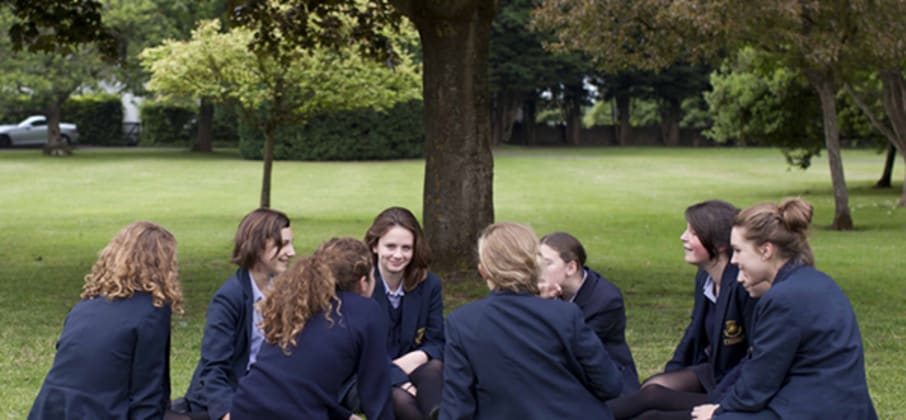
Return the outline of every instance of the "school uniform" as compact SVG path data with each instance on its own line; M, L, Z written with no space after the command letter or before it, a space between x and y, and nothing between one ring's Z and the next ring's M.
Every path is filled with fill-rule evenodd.
M171 308L167 305L154 308L151 294L140 292L128 298L109 300L102 297L80 300L66 317L54 361L28 416L30 420L49 419L162 419L170 397L169 359Z
M718 420L734 419L773 418L805 420L831 419L876 420L877 416L868 392L864 367L864 355L861 336L854 312L846 295L830 277L814 268L797 263L788 263L777 274L771 288L760 298L754 314L752 336L752 355L742 367L738 378L732 388L720 401L716 416Z
M240 378L246 375L248 367L254 316L254 297L251 284L251 277L248 271L240 268L218 290L208 305L205 328L202 340L200 357L185 397L190 412L207 412L211 419L219 419L228 412Z
M604 401L620 394L623 381L622 375L593 331L585 324L581 311L573 304L557 300L544 299L528 294L492 291L487 298L464 305L448 316L446 326L447 338L445 351L444 378L440 419L561 419L584 418L613 419Z
M443 360L444 341L443 307L440 278L429 272L426 279L411 291L405 291L397 308L393 308L379 270L375 268L376 285L372 297L380 306L388 324L387 352L390 359L392 360L416 350L424 351L430 359ZM391 365L391 381L393 385L400 385L409 381L408 377L397 365Z
M353 374L357 374L363 413L370 419L380 420L393 418L390 400L390 380L388 360L386 354L386 323L377 304L371 299L349 292L338 292L341 305L334 302L329 321L322 312L308 319L303 329L296 337L296 345L289 347L287 355L277 344L264 343L248 374L240 380L230 411L231 419L348 419L350 413L339 405L338 396L345 379Z
M625 338L626 318L622 294L618 287L596 272L586 267L585 272L585 280L572 300L580 308L586 323L595 333L603 344L609 355L619 368L623 376L623 394L638 391L639 387L639 379L635 363Z
M750 297L743 287L737 281L738 269L734 264L728 264L722 274L720 290L715 302L711 302L702 294L709 275L705 270L698 270L695 279L694 304L690 323L687 327L683 337L678 344L673 357L666 365L665 372L669 372L692 366L706 390L710 391L716 383L745 357L749 346L752 316L757 300Z

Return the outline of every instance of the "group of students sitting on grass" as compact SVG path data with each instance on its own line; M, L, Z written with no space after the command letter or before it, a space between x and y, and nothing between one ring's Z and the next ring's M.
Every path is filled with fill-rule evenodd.
M686 262L697 266L691 321L664 371L641 383L625 336L626 320L622 294L614 284L585 265L586 252L576 237L559 231L538 239L529 226L505 221L488 226L477 239L478 270L491 292L486 297L458 308L444 320L440 279L429 271L430 253L417 219L405 208L390 207L377 216L362 240L335 237L290 265L295 252L289 218L278 210L258 209L243 218L236 233L232 261L240 267L215 294L208 307L200 358L185 397L170 400L169 356L171 311L181 312L182 298L176 265L176 240L166 229L147 221L125 226L103 250L85 280L81 300L66 317L53 365L30 411L29 419L343 419L473 419L877 419L866 383L861 335L849 299L832 279L816 269L807 234L813 208L798 197L739 210L724 201L711 200L687 208L686 228L681 236Z

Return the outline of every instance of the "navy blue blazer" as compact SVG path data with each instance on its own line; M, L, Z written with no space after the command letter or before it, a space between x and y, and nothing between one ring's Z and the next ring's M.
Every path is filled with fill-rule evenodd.
M168 304L158 308L153 306L151 294L141 292L129 298L110 300L101 297L82 300L71 310L64 323L53 364L31 409L28 419L162 419L170 397L169 358L171 309Z
M830 277L808 266L797 264L786 264L778 273L772 286L761 298L755 310L751 357L742 365L739 377L728 393L720 400L717 418L721 420L737 418L734 412L753 412L770 411L779 418L803 420L818 419L873 420L878 419L869 395L864 367L864 356L861 336L854 311L846 295Z
M399 335L399 353L387 355L392 360L415 350L423 350L430 359L443 360L443 355L445 338L444 334L443 305L440 279L432 273L428 273L427 278L411 291L406 291L401 300L400 306L402 310ZM373 298L380 306L389 329L390 322L389 315L390 306L379 270L375 268L376 285L373 294ZM397 365L391 365L391 381L393 385L400 385L409 381L408 377Z
M586 323L596 334L604 346L612 360L616 363L623 376L623 395L638 390L640 385L636 365L625 337L626 317L622 294L619 288L598 273L586 267L587 276L583 284L577 292L572 302L578 305L584 317Z
M231 419L349 419L349 412L340 406L338 396L345 379L356 373L358 378L358 388L362 410L368 419L392 419L391 388L388 361L386 354L386 324L380 308L373 300L350 292L340 292L338 296L342 302L338 313L335 301L329 322L322 313L314 315L296 337L296 345L287 356L278 345L264 342L248 374L240 380L230 411Z
M716 305L716 318L720 320L720 328L714 330L714 336L709 340L707 336L705 322L705 311L706 299L702 292L708 273L699 269L695 277L694 304L690 322L670 361L666 364L665 371L668 372L695 365L708 362L713 366L715 384L745 357L750 344L750 336L752 317L757 300L749 296L745 289L737 282L738 268L732 264L728 264L723 272L720 289ZM709 348L710 342L719 343L715 348Z
M206 411L212 419L218 419L228 412L240 378L246 375L250 352L251 337L254 319L254 298L251 286L251 276L246 269L239 269L218 290L208 305L205 328L201 344L201 355L185 396L192 412Z
M605 400L617 397L622 389L622 375L593 331L585 324L582 314L576 305L558 300L545 299L527 294L492 291L487 298L464 305L448 316L443 385L440 419L563 419L584 418L613 419Z

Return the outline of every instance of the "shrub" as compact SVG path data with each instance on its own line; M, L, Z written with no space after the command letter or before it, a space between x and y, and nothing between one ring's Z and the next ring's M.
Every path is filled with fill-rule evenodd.
M144 146L163 145L171 145L188 146L192 140L194 121L197 114L196 108L189 105L178 104L150 100L142 103L140 110L142 125L140 137L140 144Z
M76 124L79 134L79 143L98 145L126 145L126 140L123 134L123 106L119 96L111 94L92 94L72 97L64 104L62 111L62 120Z
M400 102L385 111L363 108L322 114L312 118L306 125L285 127L277 132L273 156L278 160L380 160L413 158L423 156L424 132L421 100ZM263 135L255 128L240 124L240 154L246 159L261 159L263 155Z

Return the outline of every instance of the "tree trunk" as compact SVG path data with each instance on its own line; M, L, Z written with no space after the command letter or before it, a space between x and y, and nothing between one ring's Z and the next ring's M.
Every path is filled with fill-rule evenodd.
M524 113L523 118L523 130L525 142L526 145L535 145L537 137L536 138L537 128L536 122L537 112L537 104L534 97L532 99L523 103L523 109Z
M823 116L825 138L834 196L835 208L835 214L832 224L833 230L853 230L853 223L850 211L848 207L848 193L845 180L841 154L836 107L835 89L830 75L817 71L810 71L805 73L820 97Z
M679 145L680 141L680 133L679 126L681 115L681 104L677 98L665 99L666 103L661 110L661 129L663 141L666 146L674 147Z
M424 112L426 140L425 148L426 158L423 204L423 220L426 237L433 254L432 269L452 278L476 274L476 241L481 230L494 221L492 189L493 183L493 157L491 151L489 108L488 59L491 22L496 13L497 1L479 0L445 2L412 2L401 9L414 23L420 33L424 57Z
M886 156L885 163L882 175L875 185L875 188L892 188L892 174L897 152L897 148L892 144L889 144Z
M906 82L900 69L894 69L887 71L881 72L883 101L885 110L891 123L892 129L894 135L892 141L896 146L906 163ZM898 203L898 207L906 207L906 171L904 171L904 182L902 188L901 197Z
M61 119L61 115L62 101L52 100L46 109L47 137L47 141L43 149L43 154L51 156L67 156L72 154L72 150L62 139L60 127Z
M261 193L260 202L260 207L266 208L270 208L271 177L273 162L273 152L275 139L275 129L271 127L267 127L262 130L265 138L263 161L263 172Z
M212 152L213 148L213 130L214 106L209 98L201 98L199 109L198 128L196 141L191 150L198 152Z
M493 144L498 145L510 142L512 134L513 125L520 106L522 102L523 94L511 91L502 91L493 96L492 101L492 120L491 118Z
M619 146L626 146L630 144L632 140L632 128L630 120L630 110L631 98L627 95L620 95L616 97L616 105L619 122L618 136Z
M567 100L565 109L566 131L566 143L573 145L581 145L581 134L582 124L581 105L578 98L571 98Z

